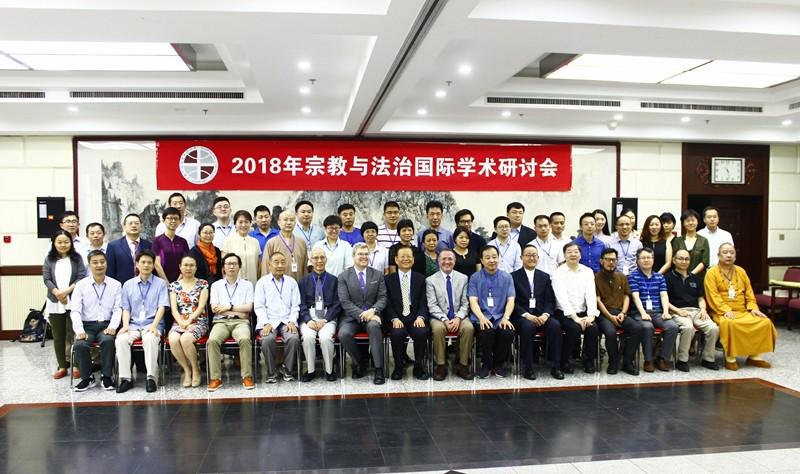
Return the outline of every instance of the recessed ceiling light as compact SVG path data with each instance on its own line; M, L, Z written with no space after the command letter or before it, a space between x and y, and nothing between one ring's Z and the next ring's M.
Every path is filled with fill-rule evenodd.
M681 122L686 123L690 122L691 121L691 117L687 116L681 117Z
M792 124L793 123L792 120L788 119L784 120L780 123L784 126L788 126Z
M611 131L615 130L618 126L619 125L617 121L612 120L607 122L607 128Z
M627 82L656 83L706 63L708 59L673 58L592 54L584 54L576 57L565 65L547 75L547 79L564 79Z
M505 110L500 114L504 117L509 117L511 116L511 112L507 110Z
M444 90L440 89L435 91L435 97L440 98L444 98L447 96L447 92Z
M620 113L613 115L613 119L617 121L622 120L624 117L624 115Z
M297 64L298 69L305 71L309 70L311 67L310 62L306 61L299 61Z
M311 108L307 106L305 106L301 108L301 112L307 114L311 112Z
M303 95L307 95L310 94L311 91L309 87L305 86L301 86L299 89L299 93Z
M70 112L75 113L79 112L79 108L75 106L70 106L66 109Z
M470 64L461 64L458 68L458 72L463 76L469 75L472 71L472 68Z
M423 116L427 114L427 110L424 108L420 108L418 109L417 110L417 114Z

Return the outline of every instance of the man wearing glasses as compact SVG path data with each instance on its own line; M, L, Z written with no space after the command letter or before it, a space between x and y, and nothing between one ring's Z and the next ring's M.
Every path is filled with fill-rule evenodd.
M486 241L484 237L471 230L475 220L473 213L468 209L460 209L455 215L455 222L457 227L463 228L470 232L470 236L469 249L476 254L479 254L480 250L486 245Z
M232 234L234 230L234 224L231 219L231 206L228 198L221 196L214 199L212 210L213 214L217 219L214 223L215 234L213 242L214 246L221 249L226 238Z

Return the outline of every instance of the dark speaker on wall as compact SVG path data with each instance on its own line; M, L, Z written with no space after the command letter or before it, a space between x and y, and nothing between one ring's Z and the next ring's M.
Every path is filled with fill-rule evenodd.
M37 230L38 238L50 238L54 233L60 229L59 225L61 216L65 210L65 197L37 197Z
M637 217L637 225L633 228L638 228L640 220L638 213L638 198L618 197L612 199L612 206L611 227L612 232L615 229L617 217L626 209L631 209Z

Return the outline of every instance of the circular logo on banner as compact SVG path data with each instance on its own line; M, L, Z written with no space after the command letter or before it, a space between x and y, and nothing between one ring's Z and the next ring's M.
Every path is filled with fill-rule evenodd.
M201 185L209 182L216 176L218 169L218 161L216 156L209 148L202 146L195 146L189 148L182 153L179 163L179 169L183 177L192 184Z

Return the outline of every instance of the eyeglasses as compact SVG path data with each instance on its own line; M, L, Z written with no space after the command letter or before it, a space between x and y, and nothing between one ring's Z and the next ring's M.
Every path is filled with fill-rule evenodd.
M469 219L471 220L459 220L458 223L460 225L465 225L472 224L473 220Z
M239 265L238 262L227 262L223 264L225 265L223 266L234 267Z
M227 204L219 204L215 206L214 205L214 209L219 210L224 210L232 208Z
M62 223L67 224L78 224L79 221L76 219L65 219L67 220L63 220Z

